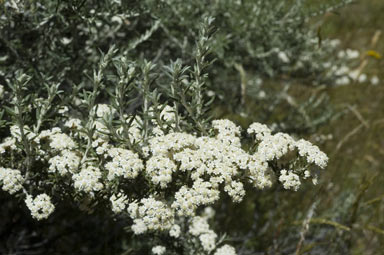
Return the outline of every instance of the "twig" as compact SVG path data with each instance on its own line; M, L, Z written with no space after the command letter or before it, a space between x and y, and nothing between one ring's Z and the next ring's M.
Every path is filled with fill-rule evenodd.
M306 219L303 221L302 228L300 234L300 239L297 245L295 254L298 255L300 254L300 251L302 247L303 242L305 241L305 234L308 232L309 228L309 224L313 216L315 210L318 203L318 201L315 201L311 206L309 210L308 211Z
M362 123L366 128L369 128L369 124L368 123L358 111L356 108L357 107L352 107L351 105L347 105L348 109L353 112L356 116Z
M347 140L354 135L364 126L362 122L360 125L359 125L350 132L337 144L336 149L334 152L334 154L336 153Z

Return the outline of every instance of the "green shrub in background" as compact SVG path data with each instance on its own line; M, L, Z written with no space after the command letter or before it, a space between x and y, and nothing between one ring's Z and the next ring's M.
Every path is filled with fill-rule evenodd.
M306 111L287 100L287 86L293 82L292 78L304 80L308 84L321 84L332 81L335 77L322 63L333 62L333 46L326 40L320 40L317 34L308 28L307 19L317 13L300 1L188 1L151 1L7 1L2 5L1 28L1 56L3 69L0 78L0 83L13 78L15 70L21 69L33 76L33 83L38 89L49 80L53 83L59 83L68 90L74 84L82 84L86 87L90 87L89 81L84 74L90 74L97 64L100 50L105 53L113 43L126 58L136 61L146 59L163 64L179 58L186 64L192 65L194 60L193 51L198 32L199 24L203 17L215 17L214 26L218 29L210 45L216 63L208 72L209 78L207 82L211 91L216 94L216 100L224 105L236 105L241 107L229 107L224 111L245 115L251 115L254 120L272 123L276 122L280 130L303 132L313 132L316 127L328 119L331 113L329 108L324 115L312 110ZM282 105L289 108L294 117L276 120L270 117ZM271 78L282 79L282 85L271 91L269 84L263 86L263 80ZM259 101L262 103L245 108L247 96L251 102ZM318 104L326 105L326 96L317 96ZM319 7L315 11L332 9L333 5ZM312 98L307 104L311 105L316 99Z
M274 122L275 109L289 103L290 109L285 110L284 117L275 130L287 130L293 133L312 132L331 115L321 107L326 97L312 97L302 106L286 93L292 80L299 79L315 85L331 82L336 78L322 61L332 62L332 48L326 40L320 41L316 34L308 30L305 20L313 14L304 11L301 1L292 3L277 1L193 1L189 2L173 1L8 1L3 3L1 21L1 70L0 83L5 85L2 97L2 138L11 137L2 142L3 151L1 159L3 189L11 193L19 192L20 201L24 201L35 218L44 218L53 212L54 207L71 208L71 214L79 215L75 208L79 206L93 215L93 224L98 225L102 219L114 217L109 208L116 212L128 205L144 209L152 203L166 216L174 194L186 182L188 188L194 188L189 176L171 176L176 185L166 190L170 173L156 176L157 166L153 172L148 170L152 157L159 156L153 148L159 141L155 140L171 132L185 132L195 136L213 137L222 143L237 144L240 135L237 127L227 123L223 126L211 124L209 112L227 103L229 111L247 115L255 109L245 107L255 102L259 104L256 120ZM222 240L205 224L212 216L205 216L200 207L196 212L204 217L189 221L188 217L176 219L183 237L182 242L172 239L178 231L177 227L163 227L169 234L150 233L145 237L132 238L132 232L120 236L110 247L117 250L121 239L126 239L125 251L129 254L162 253L162 247L156 245L167 246L167 252L191 254L198 252L228 254L233 251L231 247L221 245ZM287 189L297 189L301 178L309 178L315 171L306 172L306 163L316 163L316 157L323 154L306 152L305 141L298 143L286 135L269 136L270 129L263 127L262 131L252 131L261 137L256 144L248 135L242 148L251 155L256 152L262 155L272 153L272 157L261 162L267 163L267 176L271 175L271 182L279 182ZM139 179L133 185L125 180L116 181L107 166L109 160L116 165L114 152L145 162L146 168L143 174L133 173ZM143 219L147 216L130 210L129 218L116 216L120 221L112 229L133 225L133 232L144 231ZM237 181L219 187L239 202L243 196L242 187L248 190L250 183ZM270 78L281 79L284 91L277 93L265 80ZM216 201L216 187L204 189L205 196L213 192L212 201L196 203L196 207ZM74 222L58 212L54 224L65 218L64 224L70 225ZM3 249L21 252L23 248L10 242ZM269 185L269 179L256 179L256 186L262 188ZM255 178L249 168L244 176L235 171L236 178ZM47 230L47 240L59 239L52 230ZM220 202L223 208L229 207L231 203L225 196ZM195 231L186 231L195 224L205 226ZM275 152L266 149L283 142ZM43 241L36 249L42 252L46 246ZM181 149L198 149L192 143ZM89 249L87 245L76 244L77 249ZM259 244L247 251L269 246ZM157 142L148 147L155 151L145 152L152 140ZM288 149L293 151L278 161ZM225 213L218 205L217 215ZM246 254L247 249L242 246L240 254ZM115 44L118 52L109 49ZM105 53L100 62L100 51ZM67 160L73 163L59 165ZM262 141L264 136L273 140ZM159 226L170 219L164 218ZM204 244L205 237L212 241ZM139 139L131 139L138 133ZM258 172L265 167L261 163ZM308 115L308 106L313 108ZM207 20L202 27L201 20ZM273 153L281 153L274 158Z

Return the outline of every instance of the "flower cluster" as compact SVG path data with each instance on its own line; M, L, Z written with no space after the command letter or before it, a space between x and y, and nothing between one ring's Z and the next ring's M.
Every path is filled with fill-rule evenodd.
M80 158L75 152L66 150L63 150L60 154L49 159L49 165L50 163L48 170L50 172L57 172L62 176L68 173L75 173L75 172L79 166L80 162Z
M215 249L216 245L216 241L217 235L214 231L210 229L207 219L199 216L197 216L192 219L192 222L189 229L189 233L194 236L199 238L199 239L204 250L208 253Z
M134 220L134 224L132 225L132 229L135 234L141 234L147 231L160 231L169 230L173 226L174 220L174 215L171 209L164 202L156 200L152 197L140 199L140 202L133 202L129 204L128 209L129 216Z
M126 207L128 203L128 199L126 195L120 193L116 196L114 193L110 198L110 199L112 206L112 211L115 213L120 213L125 210Z
M297 191L301 184L299 176L291 171L283 170L281 170L280 173L279 181L282 183L284 188L287 189L292 189L296 191Z
M144 167L142 161L137 154L129 150L124 149L120 148L110 148L107 153L108 157L112 158L112 161L105 164L105 167L108 171L108 177L107 177L109 181L113 180L116 178L121 177L129 179L135 179L139 173Z
M156 247L155 245L152 249L152 253L156 255L162 255L166 252L166 248L164 246L158 245Z
M91 111L91 115L96 114L96 117L101 118L105 117L106 116L115 114L116 110L109 105L105 104L98 104L94 106L94 107Z
M219 255L236 253L233 247L226 245L219 247L217 234L209 227L208 218L215 214L211 211L205 210L203 216L197 216L197 212L218 201L224 192L235 202L241 202L246 193L245 185L248 181L256 188L263 189L271 186L276 181L286 189L297 190L305 179L312 177L313 182L318 181L311 171L315 166L322 168L326 166L328 158L318 147L305 140L296 140L287 134L281 133L274 134L267 126L254 122L247 130L249 135L254 138L252 148L249 152L241 147L241 128L228 120L216 120L212 122L211 136L202 136L174 131L165 127L159 128L163 131L148 136L146 144L142 139L140 128L136 126L130 126L131 141L138 141L141 145L141 150L128 149L110 139L111 133L104 132L106 126L100 122L95 127L95 136L85 137L80 134L84 128L81 123L72 119L71 123L65 122L68 134L57 128L42 131L38 134L34 134L26 127L27 133L36 146L38 160L47 166L47 172L54 173L47 178L64 178L64 183L74 190L88 204L99 199L108 201L113 212L122 216L129 216L132 220L131 230L136 235L158 232L163 232L176 240L181 240L186 235L196 240L203 252ZM33 217L39 220L46 218L55 210L49 196L45 194L38 195L35 199L27 194L26 203ZM21 171L1 167L0 176L4 190L12 194L19 191L25 181ZM13 145L12 140L21 141L19 129L13 128L13 137L7 139L2 143L3 153ZM166 123L173 120L174 114L171 108L163 108L161 119ZM291 162L292 169L286 170L278 161L283 158ZM166 248L162 246L156 246L152 250L153 254L165 254ZM80 143L89 139L87 150L83 151ZM103 114L113 114L106 107L99 107ZM140 183L140 192L133 186L135 182Z
M213 254L216 255L236 255L236 251L235 248L229 245L225 245L216 250L217 251Z
M46 194L39 194L33 199L31 195L27 195L25 202L27 206L31 212L32 217L38 220L40 220L48 218L50 214L54 211L55 207L51 202L51 198Z
M2 188L3 190L8 192L11 194L13 194L22 189L22 185L24 181L24 178L19 170L15 170L13 169L0 167L0 182L2 182Z
M80 169L82 170L78 173L73 175L72 178L74 182L74 186L78 191L82 191L91 195L93 195L95 190L96 191L100 191L103 187L103 185L100 181L101 175L100 169L91 165L90 165Z

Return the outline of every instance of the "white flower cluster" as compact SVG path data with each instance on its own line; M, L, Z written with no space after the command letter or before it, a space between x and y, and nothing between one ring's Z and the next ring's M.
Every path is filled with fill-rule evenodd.
M311 164L314 164L321 168L325 168L328 162L328 158L326 154L320 150L317 146L309 142L302 139L298 141L296 141L291 137L287 134L279 133L272 135L264 127L258 126L256 129L252 124L250 129L248 129L248 133L256 135L257 139L261 141L259 145L258 150L256 154L265 161L269 161L273 159L277 159L281 157L289 151L296 149L298 150L300 156L306 158L307 162Z
M217 249L215 253L213 254L216 255L235 255L237 254L235 248L229 245L225 245Z
M264 137L272 135L271 134L271 130L264 124L259 123L255 122L250 125L247 130L247 133L252 135L253 133L255 136L257 141L261 141L264 140Z
M208 252L208 253L215 249L216 245L216 241L217 235L214 231L210 229L207 219L204 218L199 216L195 216L192 220L191 224L189 228L189 233L193 235L194 236L198 237L203 247L204 251Z
M15 125L14 125L10 127L10 129L11 137L15 139L20 142L22 141L21 134L21 132L19 126ZM35 135L30 129L28 126L24 126L23 129L25 135L28 140L32 140L35 136Z
M13 194L22 189L22 185L24 182L24 178L19 170L15 170L13 169L0 167L0 182L2 182L2 189L7 192L11 194Z
M107 177L109 181L116 179L114 178L122 177L130 179L136 178L140 171L142 171L144 167L142 161L137 154L132 152L132 151L120 148L110 148L106 154L113 160L105 164L105 167L108 171L108 177Z
M197 208L202 205L212 204L219 199L220 192L217 188L213 188L212 183L199 179L194 182L192 189L187 187L188 186L183 186L176 192L175 196L175 200L172 204L172 208L176 210L179 216L194 216Z
M105 104L96 104L91 111L91 114L95 112L96 109L96 117L101 118L107 115L111 115L115 114L116 110L109 105Z
M97 168L93 166L87 166L87 167L80 169L82 170L78 173L73 175L72 178L74 182L74 186L78 191L82 191L91 195L93 195L94 190L95 191L99 191L103 188L103 184L100 182L101 174L100 170Z
M112 204L112 211L117 214L118 213L120 213L125 210L126 207L128 203L128 200L127 195L120 193L116 196L114 193L110 198L110 200Z
M279 180L283 185L284 188L287 189L291 189L297 191L301 184L299 176L291 171L288 171L284 169L280 171L280 175Z
M130 203L128 207L128 213L135 223L132 225L132 229L135 234L140 234L144 233L148 231L162 231L171 229L174 223L174 215L173 210L169 208L167 204L161 201L156 200L151 197L141 199L139 203L135 202Z
M349 49L339 51L337 55L341 62L343 63L339 66L335 65L331 67L330 72L339 77L335 81L335 85L347 85L353 82L364 83L368 81L373 85L377 85L380 81L377 76L372 76L370 80L367 74L362 72L358 69L352 69L345 65L354 60L359 59L361 53L357 50ZM327 68L331 66L331 64L327 62L325 66L323 66ZM374 51L372 55L376 55Z
M328 158L326 154L320 150L317 146L312 144L309 142L302 139L296 142L296 146L298 149L300 156L305 157L308 163L312 163L320 167L321 168L325 168L327 164L328 160Z
M273 173L271 169L269 168L268 163L267 161L264 161L257 153L251 157L248 163L249 176L250 180L250 181L256 188L263 189L271 187L273 184Z
M184 133L173 132L168 124L174 122L174 113L171 107L165 107L161 114L164 127L156 127L165 132L148 137L148 144L143 143L140 120L134 120L128 131L128 136L132 143L141 146L143 154L139 154L127 149L116 147L105 133L109 132L104 124L96 119L94 123L97 131L90 144L92 151L82 152L80 145L74 141L85 141L81 135L81 123L75 119L70 119L66 124L69 135L63 133L59 127L43 131L37 135L25 129L28 136L37 145L39 160L48 165L48 172L57 173L56 177L71 177L75 191L84 193L85 208L89 209L88 205L97 195L109 201L113 212L120 215L126 212L133 221L131 228L134 234L163 231L173 238L181 239L186 235L197 240L201 252L215 255L236 254L235 248L227 245L220 247L217 242L218 236L209 226L207 220L215 214L213 210L206 209L201 216L196 216L197 211L218 201L222 191L226 192L234 202L241 202L245 194L245 183L250 182L256 187L262 189L269 187L277 180L285 189L296 190L300 187L303 179L312 178L314 184L317 180L310 170L315 165L324 169L329 159L318 147L304 140L295 141L291 136L281 133L274 134L266 125L254 123L248 127L248 133L255 138L252 154L243 149L240 138L241 129L229 120L216 120L212 122L214 137L200 136ZM53 211L54 207L47 194L42 194L33 199L28 195L25 201L33 217L37 219L47 218ZM24 179L19 170L0 168L0 179L4 189L12 194L22 189ZM135 201L130 200L131 194L124 190L123 179L134 180L140 173L143 177L140 181L148 195L144 198L135 196ZM1 154L20 141L20 130L16 127L12 127L13 137L4 141L0 147ZM291 157L297 167L290 170L280 169L278 159L283 159L285 164ZM151 251L155 254L166 254L165 247L157 246ZM114 114L102 105L95 114ZM111 187L122 189L116 193L111 191ZM300 161L292 151L298 152ZM181 227L189 231L184 234Z
M308 164L314 164L322 168L326 166L328 158L319 148L304 140L296 141L289 135L282 133L272 134L271 130L266 126L259 123L254 123L249 127L248 132L256 137L257 149L255 153L251 155L242 149L239 137L241 129L228 120L217 120L213 122L213 128L218 131L215 137L197 137L183 133L171 133L167 135L153 137L149 142L149 155L151 155L147 161L145 173L154 184L166 189L172 181L173 176L187 172L193 182L191 186L183 185L176 192L171 206L179 216L194 216L198 207L212 204L220 198L220 188L222 183L225 192L236 202L240 202L245 194L244 185L240 178L241 174L248 173L248 177L255 187L262 188L271 187L274 177L274 173L269 167L269 162L279 159L290 152L297 149L301 157L305 158ZM301 182L299 178L293 185L292 173L288 177L283 174L280 180L284 187L297 190ZM312 175L306 170L305 179Z
M233 145L237 147L241 146L240 142L240 138L238 137L240 134L240 127L237 126L232 122L228 120L224 119L225 120L216 120L212 121L212 127L218 131L218 133L216 137L221 141L226 144Z
M71 118L65 122L64 126L69 128L72 129L79 129L81 126L81 120L77 118Z
M146 170L145 168L146 173L151 179L151 180L155 185L159 185L162 188L166 188L168 183L172 182L172 173L176 171L176 165L173 161L168 158L161 155L157 156L154 156L149 159L146 164Z
M167 105L166 105L162 111L161 110L160 117L161 119L167 122L173 122L175 120L175 116L174 109L171 107Z
M50 141L51 139L50 146L53 150L60 151L67 149L74 149L76 146L75 142L67 135L63 133L56 133L49 136Z
M257 152L258 156L264 160L262 161L270 161L272 160L281 158L282 156L295 149L295 143L294 139L287 134L282 133L278 133L274 135L267 135L263 138L258 146L258 150Z
M233 181L225 185L224 189L233 200L235 202L241 202L244 196L245 196L245 192L243 183L237 181Z
M74 173L77 169L79 166L80 162L80 158L75 152L67 150L63 150L60 154L49 159L49 165L50 163L48 170L50 172L57 172L62 176L68 173Z
M156 255L163 255L166 251L166 247L158 245L156 247L155 245L152 249L152 253Z
M7 150L17 150L16 141L16 139L11 137L7 137L4 141L5 142L0 143L0 154L4 154Z
M27 206L31 212L32 217L38 220L40 220L48 218L50 214L54 211L55 207L51 202L51 198L46 194L39 194L33 199L31 195L27 195L25 202Z
M175 224L174 224L169 231L169 235L172 237L177 238L179 238L181 233L181 229L179 225Z

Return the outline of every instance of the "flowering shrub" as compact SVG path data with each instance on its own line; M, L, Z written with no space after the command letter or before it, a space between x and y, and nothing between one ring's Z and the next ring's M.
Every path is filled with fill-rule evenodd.
M151 72L155 67L149 63L138 66L132 62L129 66L124 58L113 58L116 52L113 48L101 59L98 70L94 72L92 91L83 91L81 97L74 96L75 104L61 106L55 114L55 123L52 127L45 115L51 111L49 102L62 93L55 85L47 88L47 98L41 98L37 104L29 104L30 97L25 97L30 77L20 72L8 91L10 100L4 102L13 124L9 128L10 134L0 145L1 182L3 190L24 199L33 219L42 220L50 216L61 201L72 200L78 207L91 213L95 210L104 210L106 214L128 218L130 229L135 236L148 234L171 237L175 242L159 243L152 248L152 254L173 254L181 251L186 254L236 254L235 249L227 244L222 246L223 239L210 228L208 220L213 220L213 211L208 207L218 202L221 197L227 196L237 204L251 188L264 189L280 183L285 189L297 190L305 179L310 179L317 184L317 169L325 169L328 157L316 146L305 140L297 140L285 133L274 133L265 125L253 122L245 132L233 122L225 119L208 121L206 115L209 104L202 95L205 88L204 73L184 67L179 60L164 68L170 78L171 89L164 90L167 100L161 103L161 96L151 85ZM106 103L97 103L100 89L111 80L116 83L114 93ZM137 94L142 96L141 107L134 113L128 113L127 98ZM111 63L115 63L117 76L104 76L104 70ZM193 68L205 65L206 52ZM28 119L31 111L37 112L37 120ZM198 214L204 209L209 212L204 215ZM66 193L57 193L58 188ZM81 120L75 117L82 114Z
M103 214L106 218L122 219L131 238L127 241L136 254L237 254L235 245L226 236L215 231L215 212L213 208L219 204L239 203L254 190L266 190L276 185L286 190L297 191L306 180L317 183L318 170L326 167L328 158L318 147L306 141L278 131L303 125L299 120L287 121L277 128L254 122L244 130L226 118L212 119L212 110L218 102L243 106L247 98L260 100L263 109L256 112L261 120L266 119L283 97L265 93L261 86L264 79L289 75L296 78L310 78L313 84L325 83L336 76L320 63L328 58L333 48L326 39L317 51L318 41L315 34L304 27L306 16L299 1L293 5L283 4L276 9L276 1L216 1L208 5L203 1L190 2L176 1L38 1L14 1L1 2L0 26L1 60L4 67L0 72L0 130L0 186L26 209L33 219L46 222L59 213L62 206L73 205L89 214ZM322 113L319 121L313 121L305 114L305 128L315 126L327 119L328 114ZM311 98L307 109L318 108L322 101ZM290 85L283 83L286 92ZM112 40L117 47L111 47Z

